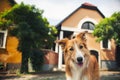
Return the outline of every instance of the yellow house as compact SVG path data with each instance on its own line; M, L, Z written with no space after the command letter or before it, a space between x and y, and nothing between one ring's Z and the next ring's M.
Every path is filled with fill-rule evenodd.
M100 69L112 69L116 67L115 60L115 49L116 49L114 40L110 40L106 42L104 41L99 42L101 43L96 42L96 37L93 36L92 33L94 29L96 24L98 24L101 20L105 18L105 17L96 6L89 3L85 3L83 4L69 15L62 21L56 26L59 32L57 38L58 39L62 39L66 37L71 38L71 36L72 36L79 33L84 31L88 31L87 35L86 33L87 43L88 49L89 49L91 53L95 54L98 59L98 61ZM61 69L63 64L63 54L61 50L61 47L56 44L55 49L56 52L59 53L59 57L58 68ZM103 43L107 43L107 45L106 45Z
M6 30L0 30L0 62L7 63L20 63L21 61L21 53L18 51L17 50L18 43L18 39L12 36L10 36L8 35L8 31ZM8 10L15 4L17 3L13 0L0 0L0 13L6 11L4 10Z
M11 37L8 33L8 30L0 30L0 64L1 62L4 63L5 68L7 68L7 70L11 70L9 69L13 70L18 69L22 66L20 66L21 64L22 56L21 51L20 53L17 49L19 42L19 41L16 37L12 36ZM55 65L56 65L58 61L57 62L58 53L57 55L54 51L48 50L44 49L46 50L43 50L43 51L45 55L44 57L45 61L43 66L43 70L51 70L54 66ZM15 4L17 3L13 0L0 0L0 13L6 11L4 10L8 10Z

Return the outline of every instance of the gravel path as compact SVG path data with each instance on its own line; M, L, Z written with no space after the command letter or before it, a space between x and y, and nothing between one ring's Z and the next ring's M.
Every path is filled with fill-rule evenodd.
M33 73L25 75L16 76L15 74L0 74L0 80L65 80L65 72L41 72L39 73ZM100 74L101 80L120 80L120 72L116 71L101 71Z

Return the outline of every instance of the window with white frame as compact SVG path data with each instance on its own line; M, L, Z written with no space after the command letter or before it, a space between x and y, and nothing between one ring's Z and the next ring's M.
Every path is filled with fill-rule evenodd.
M101 49L106 49L110 50L111 49L111 45L110 40L105 40L101 41Z
M5 48L7 35L7 30L0 30L0 48Z
M82 25L81 29L94 30L95 26L92 22L86 21L88 22L84 22Z

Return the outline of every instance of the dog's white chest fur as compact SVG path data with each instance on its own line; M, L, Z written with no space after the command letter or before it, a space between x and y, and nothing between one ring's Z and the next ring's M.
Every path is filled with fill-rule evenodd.
M72 74L72 80L80 80L80 77L82 73L81 74L81 70L71 70Z
M70 77L70 76L67 76L67 80L88 80L88 77L87 76L83 76L81 75L81 72L79 72L79 70L78 71L72 71L72 76ZM81 76L82 76L82 77Z
M67 80L88 80L88 77L86 75L82 75L82 73L83 67L78 66L77 64L71 63L72 65L72 69L71 70L72 76L67 76Z

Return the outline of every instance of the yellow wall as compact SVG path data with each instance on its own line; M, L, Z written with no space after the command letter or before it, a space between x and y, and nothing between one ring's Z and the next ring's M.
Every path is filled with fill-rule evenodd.
M18 40L18 39L14 37L10 36L8 38L7 36L6 47L5 49L0 48L0 62L13 63L20 63L21 61L21 54L18 50L17 52ZM0 12L2 12L6 10L8 10L12 7L11 6L8 0L0 0Z
M100 42L96 42L97 37L96 39L91 33L89 33L86 35L87 37L86 36L87 40L87 45L90 51L91 50L95 50L99 52L100 59L103 60L115 60L115 49L116 49L114 40L111 40L110 44L111 42L111 49L101 49L101 45Z
M97 14L99 13L94 10L90 10L81 8L82 9L80 9L66 20L62 23L62 26L66 26L67 28L67 26L72 27L77 27L80 21L81 20L86 17L88 17L94 19L98 22L102 19L104 19L99 15L101 14Z
M17 38L13 37L8 37L7 39L6 50L3 51L3 49L0 49L0 61L10 63L20 63L21 61L21 53L18 51L17 50L18 43L19 43Z

